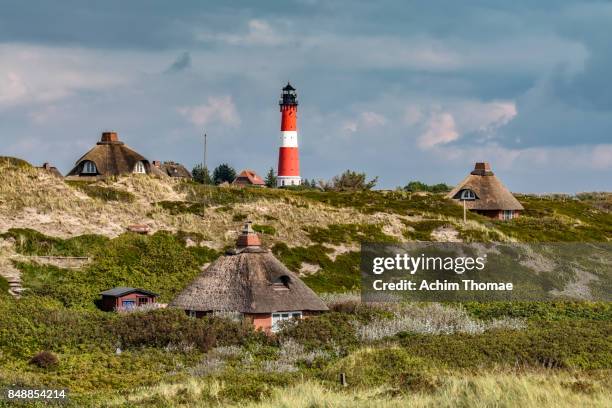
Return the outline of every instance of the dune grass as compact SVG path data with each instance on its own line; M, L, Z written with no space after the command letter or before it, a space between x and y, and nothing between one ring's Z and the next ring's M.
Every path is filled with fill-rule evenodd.
M518 407L526 408L559 407L605 407L612 397L609 381L599 377L585 379L570 373L561 373L542 371L519 373L502 371L481 374L465 373L439 376L435 389L429 391L409 392L398 394L384 386L348 390L315 381L304 381L288 387L272 387L260 401L242 402L235 404L223 403L220 397L228 385L216 380L192 379L174 384L165 384L137 391L131 394L114 396L106 406L201 407L219 406L253 408L310 408L317 407L340 408L374 407L378 408L423 407Z

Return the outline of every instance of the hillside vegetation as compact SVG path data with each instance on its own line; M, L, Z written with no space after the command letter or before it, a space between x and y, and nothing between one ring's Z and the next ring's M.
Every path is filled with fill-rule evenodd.
M24 291L19 299L7 294L8 282L0 277L0 389L10 384L70 388L70 406L257 406L489 406L604 406L610 399L612 359L612 309L607 302L560 301L544 303L531 302L362 304L356 292L359 288L359 242L459 241L470 242L612 242L611 195L602 193L568 196L518 196L526 210L524 216L505 223L470 214L464 225L461 207L437 194L400 191L364 192L223 188L139 175L93 183L65 182L43 171L14 161L0 160L0 275L20 276ZM252 220L265 245L329 304L330 313L286 325L278 335L269 337L253 330L250 325L221 316L193 320L180 311L166 309L128 314L104 313L95 307L99 292L114 286L144 287L160 294L161 303L169 300L227 248L233 246L243 221ZM130 224L149 224L153 233L143 236L125 231ZM79 257L83 264L72 268L51 257ZM44 351L56 357L44 367L35 356ZM348 387L338 385L339 373L347 374Z

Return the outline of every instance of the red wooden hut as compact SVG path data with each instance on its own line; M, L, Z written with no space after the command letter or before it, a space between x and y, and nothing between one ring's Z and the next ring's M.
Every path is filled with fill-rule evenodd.
M159 295L155 293L142 289L129 287L116 287L100 293L102 297L101 309L105 311L128 311L140 307L155 304Z

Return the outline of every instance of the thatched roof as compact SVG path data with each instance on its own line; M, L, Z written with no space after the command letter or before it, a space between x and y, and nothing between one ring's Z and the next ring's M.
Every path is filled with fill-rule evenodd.
M324 302L292 272L288 269L266 249L262 248L257 235L248 223L239 239L237 248L229 252L215 261L171 302L169 306L189 310L205 312L221 311L247 313L269 313L281 311L324 311L329 310Z
M95 163L98 172L95 176L101 176L106 177L132 173L137 162L143 162L147 174L163 175L161 171L150 164L149 160L129 147L119 140L116 132L104 132L101 139L94 148L78 159L75 166L68 174L68 176L82 176L84 162L89 161ZM85 176L91 176L90 173Z
M476 163L474 170L450 192L445 197L457 200L457 196L460 191L466 189L472 190L477 195L478 199L471 201L466 201L466 208L472 210L523 210L524 208L520 203L492 172L489 163Z
M154 166L161 170L165 174L171 177L178 178L182 178L191 179L192 177L191 173L182 164L170 161L164 162L162 163L158 161L154 161Z
M46 171L55 176L59 178L63 178L63 176L59 170L58 171L57 167L53 166L49 163L45 162L41 167L38 167L38 168Z

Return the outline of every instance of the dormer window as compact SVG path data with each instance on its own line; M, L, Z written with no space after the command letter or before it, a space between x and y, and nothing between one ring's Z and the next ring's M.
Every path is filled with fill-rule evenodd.
M274 290L288 290L289 288L290 279L288 275L283 275L274 280L273 285Z
M132 171L136 174L144 174L146 173L146 169L144 164L142 161L138 161L135 165L134 167L134 171Z
M476 195L475 194L472 190L466 189L461 192L460 200L474 200L476 199Z
M85 161L83 164L83 168L82 173L85 174L97 174L97 168L94 162L90 161Z

